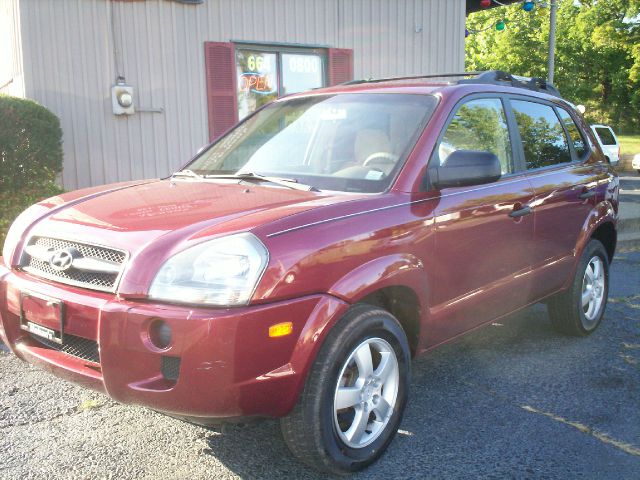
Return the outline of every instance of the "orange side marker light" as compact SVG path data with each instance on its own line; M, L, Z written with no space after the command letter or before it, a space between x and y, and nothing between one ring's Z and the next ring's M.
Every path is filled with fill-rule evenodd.
M291 334L293 331L293 322L283 322L281 323L275 324L269 327L269 337L273 338L285 336Z

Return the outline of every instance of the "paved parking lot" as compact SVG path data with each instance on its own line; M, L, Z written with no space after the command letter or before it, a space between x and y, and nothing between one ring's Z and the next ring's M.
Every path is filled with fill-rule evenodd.
M640 478L640 250L618 254L613 266L611 299L603 325L595 335L582 340L557 335L550 328L544 306L534 306L499 325L493 325L434 352L414 363L412 397L399 436L379 463L355 478ZM313 474L290 459L275 420L249 426L210 430L184 423L139 407L119 405L100 394L89 392L29 366L2 350L0 363L0 478L174 478L179 479L232 478L317 478Z

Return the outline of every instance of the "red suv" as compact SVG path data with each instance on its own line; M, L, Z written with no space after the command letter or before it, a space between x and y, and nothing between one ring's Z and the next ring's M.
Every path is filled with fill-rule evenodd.
M72 192L40 202L19 215L7 236L0 268L0 337L19 358L124 402L139 404L201 424L246 417L281 417L282 433L292 452L305 463L328 472L355 472L379 458L397 431L409 393L411 358L469 331L537 302L547 302L551 324L564 333L587 336L599 326L607 302L609 264L615 251L619 182L582 118L543 81L489 72L447 83L408 78L358 82L283 98L256 111L169 178L112 185Z

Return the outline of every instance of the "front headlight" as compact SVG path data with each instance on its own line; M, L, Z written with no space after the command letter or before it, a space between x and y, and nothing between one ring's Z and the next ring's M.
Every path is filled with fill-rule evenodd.
M268 263L268 251L259 239L250 233L242 233L207 241L178 253L166 261L155 276L148 294L154 299L183 303L229 306L243 305L249 302L258 282Z

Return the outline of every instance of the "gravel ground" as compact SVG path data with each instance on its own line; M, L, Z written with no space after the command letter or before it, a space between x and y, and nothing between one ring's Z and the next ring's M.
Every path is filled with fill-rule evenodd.
M501 324L488 327L441 348L414 363L411 399L399 435L379 463L354 478L547 478L640 479L640 250L619 253L613 265L610 301L604 322L596 334L584 340L560 336L551 331L544 306L531 307ZM211 430L177 421L143 408L117 404L103 395L84 390L23 363L0 347L0 478L88 478L182 479L239 478L320 478L292 460L280 436L277 421Z

